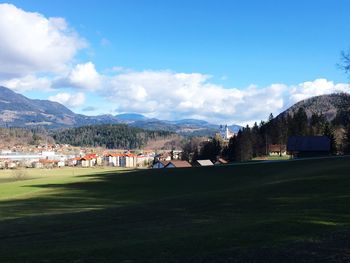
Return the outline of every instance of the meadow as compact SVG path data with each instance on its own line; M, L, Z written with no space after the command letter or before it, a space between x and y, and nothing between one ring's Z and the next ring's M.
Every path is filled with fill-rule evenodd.
M0 262L331 262L346 262L350 254L350 157L294 161L272 162L199 168L144 170L89 169L75 168L48 170L29 170L21 180L16 180L10 171L0 171Z

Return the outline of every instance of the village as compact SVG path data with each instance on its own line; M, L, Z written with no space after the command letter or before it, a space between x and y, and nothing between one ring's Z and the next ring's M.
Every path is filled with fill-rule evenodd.
M185 159L183 150L175 149L141 149L137 150L123 149L108 149L101 147L84 147L72 146L68 144L45 144L43 145L18 145L11 147L0 149L0 169L44 168L48 169L68 167L79 167L83 168L102 167L117 167L131 169L146 169L179 168L221 165L229 164L231 162L222 155L216 155L211 158L193 158L192 153ZM279 160L300 157L326 156L330 154L330 139L325 136L291 136L288 140L288 145L280 144L266 144L266 151L264 155L256 157L254 161L275 160ZM223 147L228 147L229 140L238 135L230 131L227 126L220 126L220 132L214 136L222 143ZM203 144L210 142L208 138Z
M132 169L141 168L141 169L150 168L168 168L191 167L190 163L181 159L181 155L182 151L178 150L174 150L168 151L164 150L157 152L148 150L144 151L120 150L108 151L104 149L89 149L74 147L73 153L70 145L56 145L46 145L31 147L22 147L10 149L4 149L0 150L0 169L34 168L38 169L43 168L50 169L68 167L79 167L86 168L107 166L110 167L120 167ZM198 160L193 166L205 166L214 165L210 160ZM220 158L215 164L226 164L227 162Z
M54 145L41 145L29 147L22 146L9 149L4 149L0 150L0 169L33 168L49 168L76 167L81 167L86 168L90 167L107 166L131 168L148 168L153 162L156 156L161 156L153 151L141 151L119 150L107 151L106 149L96 148L87 148L73 147L69 145L62 145L56 144ZM162 156L166 154L163 152Z

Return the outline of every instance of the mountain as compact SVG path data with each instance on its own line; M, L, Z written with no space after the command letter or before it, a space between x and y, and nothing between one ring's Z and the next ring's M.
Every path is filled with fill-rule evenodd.
M183 120L169 121L169 122L174 124L181 125L188 125L188 126L192 125L207 126L211 124L206 121L194 119L181 119Z
M30 99L7 88L0 86L0 126L5 127L28 127L43 126L51 129L69 127L75 127L87 125L108 124L113 124L124 123L134 127L138 127L143 129L169 131L175 132L186 135L200 135L211 136L219 131L219 125L215 125L202 120L190 119L186 119L174 121L160 120L153 118L148 118L140 114L134 113L128 113L120 114L115 116L111 115L87 116L75 113L59 103L45 100ZM240 126L232 125L233 131L237 132Z
M16 93L9 89L0 86L0 126L17 126L40 125L51 125L53 124L70 126L76 124L76 114L57 102L53 102L45 100L31 100L22 95Z
M115 116L118 120L123 121L130 122L144 120L148 119L144 116L145 115L134 113L123 113L125 114L120 114Z
M280 114L279 116L293 115L297 112L299 108L303 108L309 118L315 113L316 114L320 115L320 114L324 115L327 120L330 121L334 120L339 112L345 112L350 110L350 94L344 93L337 93L333 94L317 96L301 101L295 104L285 111Z
M47 100L30 99L7 88L0 86L0 126L5 127L25 127L42 126L52 128L67 127L71 127L94 124L119 123L118 119L111 115L89 116L74 113L60 103Z

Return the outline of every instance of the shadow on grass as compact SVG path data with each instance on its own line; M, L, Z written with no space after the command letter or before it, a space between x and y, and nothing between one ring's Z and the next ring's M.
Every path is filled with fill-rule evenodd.
M184 169L145 170L80 176L81 182L58 184L43 184L34 186L49 190L38 196L27 199L19 199L0 202L1 219L9 218L0 224L0 259L16 262L38 262L40 258L45 258L52 262L72 261L77 260L84 262L111 262L128 260L156 262L173 261L200 261L207 258L217 261L222 260L231 253L250 256L243 251L249 249L258 250L263 247L272 247L291 242L315 242L321 238L323 234L345 230L349 227L350 217L349 196L350 178L349 172L350 158L344 159L319 160L311 160L303 162L265 163L249 166L228 166Z

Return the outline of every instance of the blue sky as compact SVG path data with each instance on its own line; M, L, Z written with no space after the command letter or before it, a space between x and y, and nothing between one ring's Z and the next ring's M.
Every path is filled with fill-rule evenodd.
M348 76L336 67L340 60L340 52L350 47L350 25L348 21L349 1L342 0L276 1L183 1L130 0L126 1L56 1L33 0L29 1L7 1L8 5L0 11L19 21L9 26L8 20L0 18L0 26L12 27L0 34L0 39L17 39L10 35L12 31L22 32L21 26L26 22L21 44L29 53L33 48L33 58L26 55L12 47L5 55L0 53L1 63L9 63L8 67L0 69L0 82L31 98L50 99L61 102L74 111L90 115L106 113L113 114L132 111L152 117L175 119L182 118L199 118L218 123L250 123L256 120L265 119L269 112L278 113L298 100L318 95L339 91L349 92ZM54 34L39 32L35 40L24 32L38 30L39 23L48 25L45 32L52 30ZM42 36L48 53L35 49ZM56 41L67 47L56 50L47 46ZM59 23L51 21L53 17L60 18ZM63 55L58 57L51 56L52 52ZM52 41L53 34L59 36ZM38 17L31 17L34 11Z

